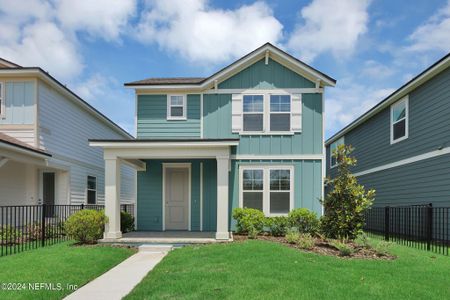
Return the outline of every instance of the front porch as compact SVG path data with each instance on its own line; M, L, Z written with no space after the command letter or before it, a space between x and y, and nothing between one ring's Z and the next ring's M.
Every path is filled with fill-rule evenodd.
M91 146L99 146L104 149L105 169L105 212L109 220L105 230L104 242L139 243L202 243L230 239L229 220L229 186L230 146L237 146L238 140L234 139L217 140L203 139L187 140L110 140L90 141ZM134 166L138 172L136 216L137 232L130 233L123 235L120 231L120 210L118 209L120 196L120 165L123 163Z

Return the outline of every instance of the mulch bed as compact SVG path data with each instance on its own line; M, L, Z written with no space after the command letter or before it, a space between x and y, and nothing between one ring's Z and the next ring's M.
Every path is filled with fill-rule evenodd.
M381 255L373 249L363 247L359 246L354 243L347 243L355 250L352 254L348 256L341 256L339 250L337 249L326 240L318 238L315 238L315 246L311 249L304 249L300 248L297 244L292 244L288 243L285 237L276 237L268 235L259 235L256 240L261 240L279 243L298 250L300 251L320 254L321 255L333 256L345 259L368 259L387 260L391 260L396 259L396 256L390 255ZM235 234L233 236L234 242L242 242L248 240L248 236Z

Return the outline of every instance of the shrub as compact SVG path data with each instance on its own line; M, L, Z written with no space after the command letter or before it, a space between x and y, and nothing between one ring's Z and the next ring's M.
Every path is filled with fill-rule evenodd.
M273 236L285 236L289 223L287 218L282 216L277 216L279 217L274 217L266 218L266 226L269 227L270 234Z
M313 248L315 245L315 241L314 237L311 234L307 233L303 233L305 234L300 234L300 235L297 241L297 246L298 244L299 248L308 250Z
M65 235L64 224L63 222L59 222L56 224L46 224L45 229L45 238L47 239L54 238ZM30 224L26 227L27 239L30 241L41 240L42 238L42 224L37 222Z
M338 168L338 175L332 180L328 179L327 182L331 187L331 191L327 194L322 202L325 213L321 220L322 229L325 235L330 238L348 238L352 240L361 232L365 221L364 217L365 211L371 207L375 194L374 190L365 191L364 186L358 184L356 178L349 170L351 167L356 165L356 158L349 156L353 150L352 146L339 145L333 153L333 155L339 163Z
M360 232L362 233L358 234L354 241L356 245L366 248L370 248L370 245L368 237L364 232Z
M297 228L289 228L286 233L286 237L285 235L286 241L290 244L296 244L300 237L300 234Z
M9 225L2 225L4 226L0 226L0 242L3 244L13 244L17 243L19 238L21 238L22 235L20 231Z
M123 233L130 232L134 230L134 218L130 213L122 211L121 214L121 230Z
M256 239L258 235L261 232L259 231L255 228L254 227L250 227L248 231L248 238L251 239Z
M378 256L385 256L389 254L389 251L392 244L390 242L384 241L380 241L373 247L375 251Z
M251 230L253 235L256 231L256 235L262 232L265 222L265 217L263 212L259 210L255 209L247 208L235 208L233 211L233 217L236 221L237 232L243 234L248 234Z
M288 217L289 222L290 226L298 228L299 232L304 233L308 233L314 235L318 233L320 227L320 223L317 217L316 213L313 212L305 208L298 208L289 212Z
M339 252L341 257L342 256L349 256L354 253L354 250L351 245L348 244L342 241L336 240L332 242L331 241L331 245L337 249Z
M65 229L67 234L78 242L84 244L90 243L91 244L95 242L102 237L104 231L104 227L107 222L107 218L103 211L99 211L93 210L85 209L77 212L69 217L65 223Z

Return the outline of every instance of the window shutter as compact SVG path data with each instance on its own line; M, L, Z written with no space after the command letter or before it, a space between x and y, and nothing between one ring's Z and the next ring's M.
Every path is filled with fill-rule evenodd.
M243 103L242 105L243 98L242 94L233 94L232 97L232 132L234 133L238 133L243 130L242 129L242 125L243 121L242 120L242 111Z
M302 128L302 95L300 94L293 94L291 98L291 128L293 132L301 132Z

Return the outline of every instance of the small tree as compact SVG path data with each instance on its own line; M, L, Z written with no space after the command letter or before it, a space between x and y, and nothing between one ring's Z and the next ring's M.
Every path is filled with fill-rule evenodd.
M325 197L322 203L326 214L322 218L322 231L328 238L353 239L361 232L365 222L364 215L365 211L371 207L376 191L372 189L366 192L363 186L358 184L355 176L350 172L349 168L356 165L357 161L355 158L350 156L353 150L352 146L343 145L339 145L336 150L332 153L338 163L338 175L332 180L327 178L327 183L331 185L332 189Z

